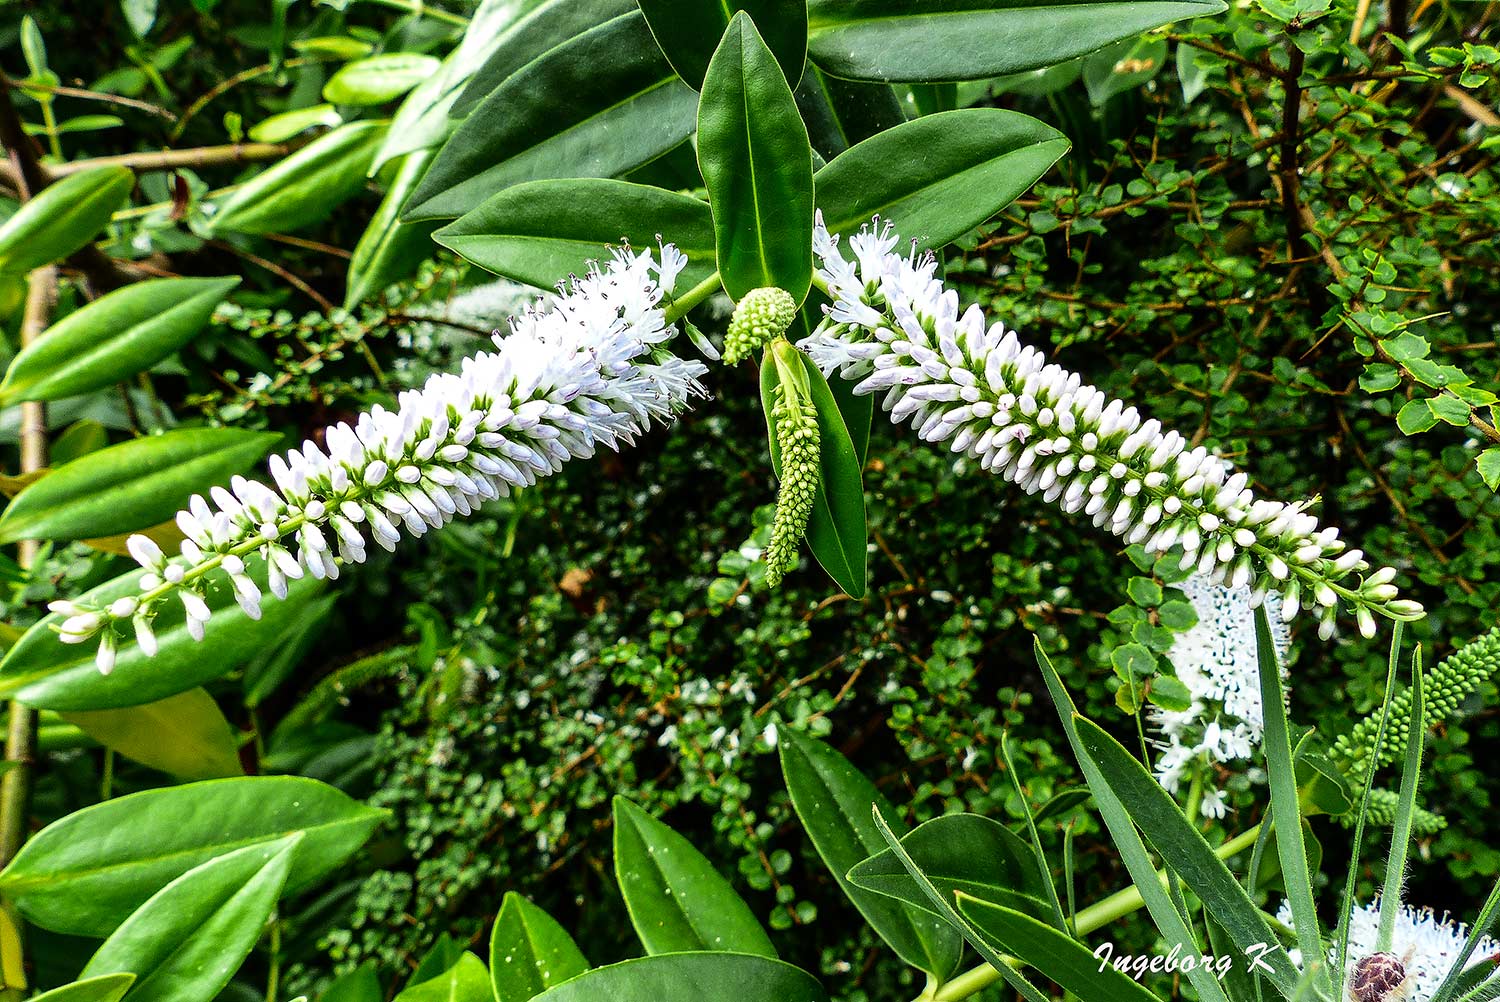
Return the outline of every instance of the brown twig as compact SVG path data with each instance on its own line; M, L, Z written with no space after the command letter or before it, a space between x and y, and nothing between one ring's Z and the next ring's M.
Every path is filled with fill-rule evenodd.
M25 91L36 90L62 97L69 97L107 103L142 111L175 122L177 116L165 108L148 102L124 96L74 87L59 85L50 85L27 81L20 81L7 77L7 83L14 88Z
M292 151L293 146L282 143L243 143L185 149L124 154L72 161L52 166L51 173L57 177L101 167L126 167L138 173L249 163L277 159Z

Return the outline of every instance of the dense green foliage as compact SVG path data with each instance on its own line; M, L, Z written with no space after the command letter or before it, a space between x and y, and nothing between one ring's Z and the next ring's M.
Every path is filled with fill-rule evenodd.
M611 867L611 800L618 794L665 821L729 876L783 959L813 973L836 1000L911 998L923 985L859 919L794 817L776 752L792 730L827 739L873 780L910 826L962 810L1022 827L1032 810L1049 854L1071 839L1080 903L1130 883L1083 785L1032 655L1033 637L1048 651L1084 713L1148 756L1146 706L1171 704L1176 571L875 416L862 473L868 520L868 592L841 595L809 550L777 589L765 582L776 490L754 368L711 370L712 399L620 454L600 452L450 528L372 559L302 605L228 675L203 682L229 728L206 744L245 740L224 770L313 776L390 813L360 857L328 883L281 902L277 937L261 943L229 991L249 999L274 969L288 998L373 960L383 990L401 986L443 936L482 952L507 892L521 892L561 922L596 966L639 953ZM1500 463L1489 389L1500 387L1500 195L1494 5L1262 1L1159 29L1092 55L970 83L901 85L889 94L819 75L831 90L862 88L872 123L975 105L1021 110L1063 133L1073 146L1023 197L942 252L949 282L1058 361L1248 470L1265 497L1321 499L1320 514L1430 612L1406 631L1441 668L1428 682L1429 760L1407 900L1470 916L1500 865L1493 632L1471 652L1441 659L1492 628L1500 601ZM453 18L410 15L406 3L221 2L95 10L54 5L0 17L5 54L20 113L51 163L254 140L285 147L199 157L169 173L146 170L113 202L99 257L71 256L57 286L56 316L79 316L94 292L146 275L244 276L210 320L168 335L124 377L79 383L48 411L53 464L169 427L279 433L289 447L469 354L532 294L432 244L430 221L404 224L378 249L360 240L390 191L424 191L392 166L365 180L379 139L345 133L318 185L269 209L246 195L340 113L385 117L453 45ZM1294 622L1290 709L1357 788L1384 695L1389 634L1365 641L1350 622L1328 643ZM32 814L41 825L103 800L169 782L81 714L43 712ZM41 545L29 568L0 557L7 639L13 642L51 599L73 596L131 568L120 542L76 531ZM622 155L611 174L697 194L720 183L682 144L660 158ZM1365 843L1382 845L1394 817L1410 695L1395 698ZM75 978L93 948L59 933L26 928L37 986ZM1231 815L1202 827L1217 842L1262 820L1266 787L1223 768ZM27 281L0 247L0 323L7 355L19 350ZM1312 819L1325 859L1348 860L1352 832L1339 819ZM0 415L7 475L20 468L18 411ZM379 53L416 62L361 78L341 65ZM717 340L731 307L718 296L692 315ZM1116 943L1148 950L1157 934L1144 925L1112 929ZM1385 871L1368 860L1354 876L1366 901ZM1344 871L1334 865L1314 889L1332 903ZM685 65L662 34L662 78ZM802 260L736 263L801 273ZM167 521L154 511L104 537ZM813 50L837 47L814 23ZM661 92L696 100L678 80Z

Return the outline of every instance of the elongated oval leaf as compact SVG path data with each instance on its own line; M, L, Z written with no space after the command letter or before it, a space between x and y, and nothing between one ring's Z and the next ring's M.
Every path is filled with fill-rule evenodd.
M817 367L800 351L792 352L805 370L819 424L821 469L817 498L804 535L811 551L828 574L850 597L861 598L866 590L867 527L859 459L835 397ZM774 363L768 356L761 369L761 393L763 410L770 426L775 387L780 379ZM769 436L773 470L780 476L780 451L773 428Z
M227 984L256 943L285 885L297 847L305 836L294 833L275 840L241 848L208 861L184 873L146 901L109 936L82 971L84 977L129 972L138 977L131 993L151 1002L201 1002L214 997Z
M1037 181L1067 150L1070 143L1060 132L1031 117L1002 109L984 108L944 112L916 119L857 144L822 168L816 176L818 206L829 231L836 234L855 231L877 214L893 221L923 249L940 247L992 217Z
M737 301L752 289L775 286L787 290L799 304L808 296L812 267L813 190L811 148L791 90L753 23L743 11L735 15L710 63L698 112L698 157L714 216L718 266L726 292Z
M676 77L656 46L638 9L596 26L552 50L512 74L475 109L444 146L414 194L405 216L410 219L453 218L470 211L491 195L517 183L549 177L611 177L639 167L676 146L693 132L694 93Z
M0 890L36 925L58 932L103 938L168 883L204 862L234 850L303 832L306 836L293 861L287 883L289 891L300 890L341 865L357 851L383 817L385 812L364 806L333 787L303 777L279 776L223 779L155 789L106 801L65 816L33 836L0 875Z
M913 82L945 82L1007 75L1060 63L1173 21L1216 13L1225 9L1220 0L811 0L808 51L816 64L834 75L850 79Z
M686 953L651 956L596 969L537 996L538 1002L704 1002L708 1000L733 1000L737 1002L827 1002L828 996L813 976L788 964L761 956L726 953Z
M1103 965L1094 953L1069 935L1019 911L959 892L956 897L959 913L999 951L1020 959L1081 999L1107 999L1111 1002L1160 1002L1159 998L1135 980L1110 966Z
M234 732L219 706L205 690L197 688L149 704L118 709L66 713L61 716L101 744L133 760L187 781L243 775Z
M955 814L929 820L902 838L902 846L931 882L949 899L957 890L1037 915L1048 915L1045 888L1041 886L1036 854L1028 844L999 822L973 814ZM902 900L929 911L934 910L925 890L917 885L895 853L889 847L854 866L847 875L853 885Z
M342 117L330 103L296 109L278 114L265 119L250 128L248 134L253 141L273 143L284 142L311 128L322 127L333 127L342 123Z
M136 439L87 454L58 468L22 491L0 516L0 544L23 539L75 540L127 533L155 525L172 518L194 493L206 493L211 486L222 485L260 459L281 439L278 435L226 428L192 428Z
M440 60L435 57L413 53L386 53L354 61L343 66L328 80L323 89L324 100L337 105L376 105L395 99L438 71Z
M381 987L376 962L372 960L367 960L356 968L334 979L319 997L319 1002L383 1002L385 995Z
M190 342L208 322L217 306L239 283L239 277L154 279L134 284L110 293L72 313L54 325L16 356L0 384L0 405L23 400L51 400L83 394L112 385L149 368Z
M431 237L434 227L431 223L408 223L401 220L402 209L426 170L433 155L428 149L408 153L399 166L381 203L355 248L348 268L344 306L349 308L383 291L391 284L410 275L419 263L434 253Z
M63 711L104 709L140 705L196 687L247 662L292 625L299 606L313 599L323 587L309 576L292 582L287 600L266 600L261 619L253 621L241 611L224 574L213 574L205 598L214 615L206 625L204 641L196 643L187 632L183 606L174 598L164 603L152 626L160 647L156 656L147 658L133 641L122 642L113 672L105 677L95 668L93 644L62 645L53 628L61 622L60 614L52 614L32 626L0 662L0 694L39 708ZM141 571L136 568L86 593L78 602L101 609L122 596L138 594ZM259 556L246 559L247 572L265 592L265 566Z
M484 964L473 953L463 952L454 963L441 973L431 978L409 986L396 997L396 1002L493 1002L490 980Z
M495 1002L527 1002L535 996L588 970L588 962L571 937L551 916L519 894L508 892L491 934L489 953L489 973Z
M31 1002L119 1002L135 981L135 975L127 972L88 978L69 983L32 997Z
M716 270L712 217L708 204L697 198L648 186L607 179L551 179L525 183L503 190L435 234L436 241L489 271L541 288L551 288L565 275L580 273L589 260L608 260L611 246L651 247L658 236L682 250L689 262L679 281L679 289L692 288Z
M363 189L368 170L383 138L388 123L378 121L358 121L339 126L246 182L218 206L210 222L214 231L254 234L292 231L324 220L341 204Z
M963 940L951 926L931 914L852 884L846 875L857 863L887 848L870 814L873 804L888 818L896 815L886 798L841 753L821 742L783 728L778 744L781 764L793 807L819 854L841 888L880 937L907 963L944 980L959 966Z
M814 149L820 156L829 161L855 144L905 121L903 110L894 88L888 85L846 81L827 75L813 66L809 66L794 94Z
M807 0L723 0L717 3L698 0L643 0L640 4L657 42L678 75L695 89L701 87L717 40L721 38L735 13L742 10L751 17L788 81L795 85L803 74L807 44Z
M623 797L614 798L614 845L616 878L638 937L649 954L720 951L775 957L777 952L752 912L715 867L688 840Z
M50 185L24 204L0 226L0 273L23 273L66 257L91 242L107 225L113 212L125 204L134 185L134 174L126 167L101 167L72 174Z

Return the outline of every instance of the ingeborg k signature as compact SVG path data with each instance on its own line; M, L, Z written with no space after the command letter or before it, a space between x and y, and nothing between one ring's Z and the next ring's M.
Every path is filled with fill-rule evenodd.
M1168 953L1148 956L1125 954L1116 957L1114 944L1106 941L1093 951L1093 956L1098 959L1100 973L1110 967L1139 981L1146 973L1187 973L1197 970L1208 970L1220 979L1233 968L1233 956L1199 955L1183 955L1181 944L1174 945ZM1272 974L1273 968L1262 959L1277 948L1276 944L1256 943L1244 951L1247 972L1259 971Z

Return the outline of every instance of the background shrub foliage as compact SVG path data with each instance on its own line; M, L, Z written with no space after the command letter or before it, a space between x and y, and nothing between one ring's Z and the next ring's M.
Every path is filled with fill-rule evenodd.
M365 1002L445 968L463 947L484 943L507 891L523 893L567 927L596 966L638 953L611 870L611 798L620 794L669 824L727 873L784 958L816 974L836 999L911 997L922 988L856 916L794 819L776 759L777 738L796 732L827 738L916 823L961 810L1019 825L1029 803L1049 849L1071 838L1081 901L1129 882L1088 803L1030 654L1033 635L1050 652L1085 713L1127 738L1154 691L1170 692L1172 628L1156 568L1109 537L876 421L864 471L871 555L864 599L842 597L810 558L773 591L756 557L769 540L772 487L755 374L745 366L713 372L715 399L628 451L580 464L301 599L233 663L207 665L189 693L136 709L42 710L26 833L86 807L181 780L248 774L312 777L385 812L363 854L283 902L228 991L244 997L337 989ZM12 363L1 390L6 542L41 538L0 559L8 644L54 599L72 596L127 569L118 533L166 521L188 496L452 363L531 296L432 242L433 216L453 217L523 177L608 174L702 195L689 135L710 32L671 4L587 3L241 2L125 3L10 5L0 17L8 95L0 107L12 224L52 194L69 218L0 230L0 341L12 357L28 333L121 286L142 299L110 332L177 310L109 365ZM1323 515L1430 611L1411 631L1433 661L1492 626L1500 595L1495 398L1499 294L1495 5L1449 1L1261 0L1160 12L1059 54L1038 34L980 47L1004 57L976 69L921 63L961 58L957 40L894 47L895 66L861 67L838 4L812 3L808 28L775 15L761 25L771 52L793 75L811 55L797 95L819 162L896 123L967 106L1017 109L1060 131L1072 148L1019 198L945 251L948 280L1073 370L1240 463L1273 498L1321 497ZM1437 727L1423 803L1447 821L1422 836L1408 897L1471 914L1500 863L1492 683L1482 684ZM1387 648L1347 630L1331 643L1296 635L1291 680L1293 715L1333 741L1381 704ZM178 451L152 459L150 486L81 513L65 478L102 450L165 432ZM73 979L95 948L75 922L23 924L29 983L47 988ZM565 115L609 107L628 92L618 133L585 149L538 145ZM20 401L63 368L69 384L45 397L51 471L26 450ZM1233 809L1211 836L1248 829L1263 809L1246 776L1224 771ZM545 286L563 274L462 243L462 223L442 243ZM150 292L161 276L224 276L196 298ZM1347 858L1350 831L1326 817L1312 825L1326 859ZM595 58L585 92L560 91L559 72ZM728 303L711 299L694 319L711 336L722 332ZM13 922L0 939L8 985L20 985ZM1153 934L1125 925L1111 934L1144 949ZM1364 899L1382 875L1372 864L1358 873ZM560 39L578 52L529 62Z

